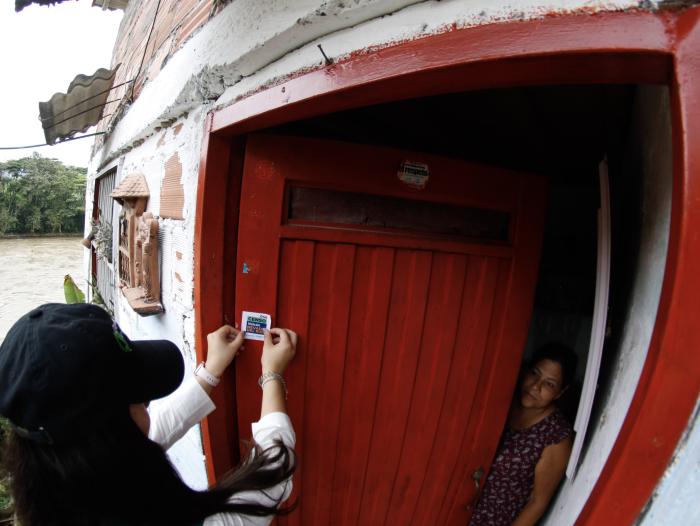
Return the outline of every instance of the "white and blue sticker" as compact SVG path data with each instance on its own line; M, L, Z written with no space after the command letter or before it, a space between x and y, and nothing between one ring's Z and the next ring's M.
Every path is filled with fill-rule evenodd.
M264 329L270 330L271 326L271 317L269 314L245 311L243 311L242 318L241 327L244 333L244 339L253 340L264 341Z

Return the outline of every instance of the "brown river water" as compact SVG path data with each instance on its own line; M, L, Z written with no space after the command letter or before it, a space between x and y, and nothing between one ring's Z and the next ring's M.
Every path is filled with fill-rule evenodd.
M86 249L82 246L80 237L52 237L41 238L0 239L0 343L4 338L7 332L15 321L25 313L38 305L49 302L65 302L63 291L63 282L65 274L70 274L81 289L86 292L86 284L82 269Z

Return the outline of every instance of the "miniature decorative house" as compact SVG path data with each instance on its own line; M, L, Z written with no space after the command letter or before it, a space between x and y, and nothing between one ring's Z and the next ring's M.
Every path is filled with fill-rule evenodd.
M145 178L142 174L135 173L126 177L114 190L110 195L123 206L119 221L118 271L121 290L134 311L143 316L161 313L164 309L160 301L160 287L158 257L158 222L150 212L144 212L150 195Z

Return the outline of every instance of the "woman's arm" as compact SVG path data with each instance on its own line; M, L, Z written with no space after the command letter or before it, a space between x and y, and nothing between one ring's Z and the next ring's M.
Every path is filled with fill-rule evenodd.
M261 360L262 374L278 375L264 383L261 407L261 419L269 413L278 412L286 413L286 386L280 378L287 366L294 356L297 342L297 334L293 331L286 329L274 328L269 331L265 330L265 338Z
M213 387L199 377L185 379L181 386L173 393L163 400L154 401L149 408L150 420L149 438L161 445L164 449L168 449L177 441L194 425L213 411L215 406L210 397ZM207 354L205 367L210 374L220 377L238 353L243 343L243 334L235 328L226 325L221 327L207 336Z
M178 390L162 402L153 403L151 414L149 437L167 449L183 436L189 428L216 408L209 397L214 387L197 375L191 385L190 380L186 380ZM244 334L233 326L225 325L207 335L206 370L215 377L221 377L243 346ZM293 331L276 328L266 332L261 362L263 373L272 372L281 375L295 354L297 335ZM264 384L261 405L261 418L269 413L278 412L286 413L286 394L284 384L278 380L272 379Z
M215 377L220 378L243 346L244 340L244 333L229 325L224 325L215 331L207 335L207 354L205 364L205 369ZM198 382L207 394L211 394L213 387L201 378L196 376Z
M535 477L533 491L529 501L512 524L512 526L533 526L545 512L553 495L557 488L566 469L572 446L572 439L570 437L558 443L545 447L535 469Z
M263 384L260 421L252 424L254 438L257 444L264 448L272 446L277 440L282 440L283 444L289 448L293 448L295 444L295 436L291 422L286 414L286 395L285 384L278 378L274 377ZM297 339L297 334L290 330L274 328L265 332L265 337L261 362L262 373L275 373L281 376L295 354ZM256 503L272 507L287 499L293 486L290 478L262 491L245 491L237 493L230 502L237 503ZM206 519L205 526L267 526L273 519L273 515L260 517L240 514L221 513Z

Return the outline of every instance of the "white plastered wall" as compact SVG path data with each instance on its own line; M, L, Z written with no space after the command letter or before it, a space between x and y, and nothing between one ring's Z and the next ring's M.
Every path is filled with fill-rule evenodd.
M697 502L700 494L700 398L699 398L685 434L681 440L666 473L657 487L651 500L646 509L642 514L639 521L640 526L673 526L685 524L692 525L700 524L700 507Z
M700 397L684 434L679 443L666 472L657 486L646 508L640 516L639 524L645 526L668 526L700 524L700 506L697 499L700 494ZM649 91L642 100L645 109L644 118L647 130L642 147L646 163L651 169L660 171L663 166L665 172L670 174L672 167L670 136L660 140L654 140L657 134L670 134L670 126L668 110L668 100ZM659 192L660 186L652 182L651 192ZM668 199L665 193L660 199Z
M93 155L89 172L93 178L106 165L120 159L120 179L136 170L146 175L151 192L148 210L159 216L159 191L166 161L176 150L182 162L182 181L185 193L185 220L160 220L162 250L161 275L164 314L147 318L136 316L124 300L119 303L116 316L132 338L168 338L180 346L190 368L194 366L193 252L195 201L200 154L206 113L231 104L245 95L298 72L323 66L323 59L316 45L320 43L327 55L336 60L358 51L387 45L459 28L580 11L588 13L635 8L641 3L636 0L452 0L448 1L376 0L234 0L173 55L156 78L150 81L113 129L102 147ZM187 483L199 488L206 484L199 429L195 429L170 452ZM181 251L182 259L173 258L174 251ZM176 271L183 282L173 282ZM642 2L652 8L658 2ZM175 125L183 126L176 135Z
M185 359L186 374L191 374L195 366L196 356L194 348L193 259L193 238L196 203L196 191L199 162L199 149L193 146L201 144L204 130L205 109L200 107L153 134L137 146L121 156L118 174L119 180L134 172L144 173L150 192L147 210L156 216L160 216L160 192L167 160L177 153L182 167L181 182L185 190L184 195L183 220L159 218L159 246L161 289L161 301L166 312L161 315L142 317L135 313L121 294L117 292L114 315L123 330L133 339L167 339L174 342L181 350ZM200 430L197 425L167 452L187 484L197 489L205 489L208 483L204 463ZM160 402L154 401L153 407Z

